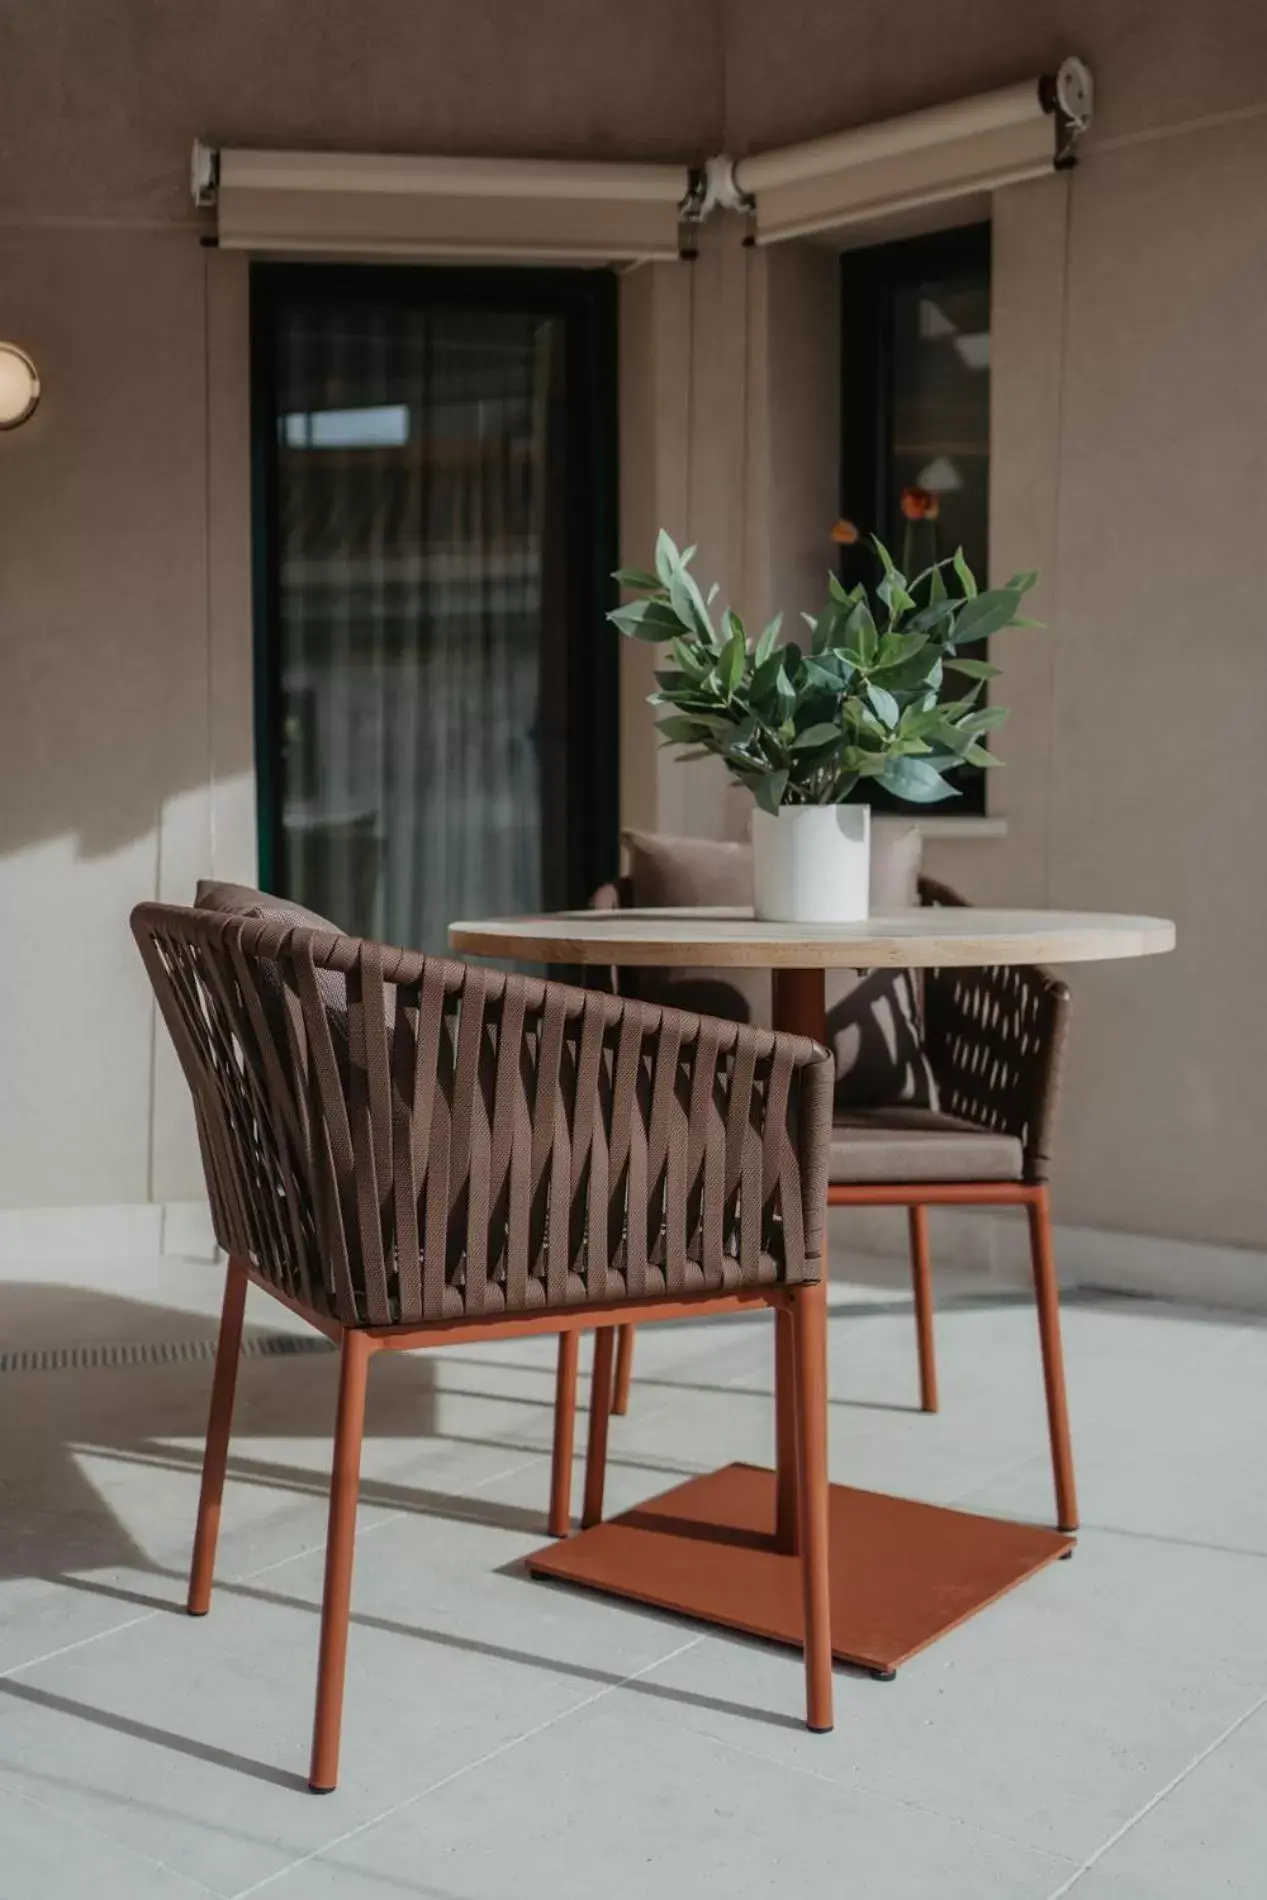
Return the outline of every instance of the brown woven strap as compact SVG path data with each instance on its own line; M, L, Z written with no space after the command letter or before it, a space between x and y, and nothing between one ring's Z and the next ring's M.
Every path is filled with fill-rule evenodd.
M291 1297L348 1324L397 1325L815 1279L821 1275L832 1080L831 1058L808 1041L277 923L145 904L134 913L133 929L191 1089L218 1239Z
M938 1083L941 1109L979 1126L1015 1137L1022 1143L1026 1181L1047 1180L1068 1036L1070 997L1067 986L1041 966L928 969L924 985L924 1045ZM922 903L962 908L966 901L949 887L929 878L920 878Z

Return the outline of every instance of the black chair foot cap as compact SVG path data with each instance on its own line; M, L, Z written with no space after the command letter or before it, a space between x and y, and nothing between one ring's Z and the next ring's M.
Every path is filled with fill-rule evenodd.
M326 1795L331 1794L336 1791L334 1786L324 1787L316 1785L310 1781L308 1784L309 1790L312 1794L319 1795Z
M830 1734L833 1730L834 1724L823 1726L818 1726L806 1723L810 1733L821 1734Z
M199 1610L186 1607L186 1615L195 1618L200 1618L204 1617L208 1614L208 1610Z
M890 1682L896 1679L897 1673L896 1669L877 1669L870 1670L871 1677L878 1682Z
M1070 1549L1061 1553L1058 1561L1070 1561L1074 1554L1074 1550Z

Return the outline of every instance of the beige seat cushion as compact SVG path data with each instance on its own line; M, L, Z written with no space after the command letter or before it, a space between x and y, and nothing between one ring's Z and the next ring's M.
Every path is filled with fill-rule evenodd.
M1021 1142L1014 1137L985 1130L957 1118L927 1110L894 1108L855 1115L837 1115L830 1157L829 1180L834 1183L856 1185L957 1182L1016 1181L1022 1177L1024 1156Z
M938 1107L937 1085L923 1049L921 999L917 974L904 970L856 972L829 969L826 980L827 1036L836 1058L838 1109L859 1110L902 1104L931 1109ZM623 834L634 903L638 908L751 906L753 882L751 845L628 830ZM768 1026L772 1018L770 972L758 969L697 967L645 972L644 994L680 1008ZM870 904L873 914L888 914L917 905L921 839L918 830L904 819L873 819Z

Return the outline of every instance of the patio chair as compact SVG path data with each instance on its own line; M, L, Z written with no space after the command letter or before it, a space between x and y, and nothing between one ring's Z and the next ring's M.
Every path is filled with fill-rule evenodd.
M888 1108L837 1113L829 1169L828 1204L835 1207L889 1206L907 1209L922 1411L939 1410L927 1209L936 1206L1014 1206L1026 1209L1038 1319L1058 1528L1072 1533L1079 1526L1060 1327L1058 1281L1053 1258L1048 1180L1057 1098L1068 1033L1068 986L1040 967L1010 967L930 969L923 973L923 1046L937 1086L938 1109ZM619 1333L613 1410L624 1411L629 1399L634 1330L626 1324ZM920 903L964 907L967 900L934 878L918 878ZM599 908L629 907L634 897L628 878L596 892L593 902ZM617 988L633 972L612 973Z
M378 1352L555 1332L574 1375L578 1332L599 1327L608 1361L615 1324L774 1308L780 1331L794 1340L797 1439L779 1472L798 1509L809 1727L832 1726L827 1534L824 1213L832 1080L831 1058L812 1041L402 951L264 916L141 904L131 927L190 1087L217 1239L229 1256L187 1609L198 1616L209 1608L246 1288L253 1283L298 1313L339 1346L340 1365L310 1787L324 1793L336 1785L367 1373ZM556 1414L549 1520L556 1533L568 1527L574 1414L565 1402ZM586 1519L600 1518L609 1402L601 1384L589 1418Z

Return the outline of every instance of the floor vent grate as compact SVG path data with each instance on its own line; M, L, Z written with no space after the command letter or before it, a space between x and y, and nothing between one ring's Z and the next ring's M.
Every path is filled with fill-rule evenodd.
M190 1340L112 1342L59 1346L0 1348L0 1374L75 1371L209 1361L215 1357L216 1341L215 1337ZM283 1357L333 1351L330 1342L319 1336L284 1334L254 1334L243 1339L242 1356Z

